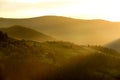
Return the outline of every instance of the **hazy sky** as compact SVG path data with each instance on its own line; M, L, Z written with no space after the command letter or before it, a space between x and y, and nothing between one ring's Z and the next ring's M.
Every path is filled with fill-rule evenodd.
M120 0L0 0L0 17L17 18L22 18L33 17L47 15L54 15L65 16L77 18L90 19L98 18L101 19L105 19L115 21L120 21Z

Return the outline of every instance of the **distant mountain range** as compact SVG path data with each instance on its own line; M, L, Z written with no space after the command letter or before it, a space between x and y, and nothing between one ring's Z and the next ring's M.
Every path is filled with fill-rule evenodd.
M0 27L8 27L16 25L25 26L30 28L33 29L37 30L37 31L45 33L55 37L60 40L70 41L73 42L81 44L87 44L98 45L102 45L112 41L119 38L120 36L119 31L120 33L120 23L118 22L111 22L103 20L83 20L70 18L66 17L58 16L44 16L40 17L24 19L11 19L1 18L0 21Z
M41 17L25 19L9 19L1 18L0 21L0 80L120 80L120 53L116 51L120 51L120 40L118 40L114 41L116 38L120 38L120 23L101 20L84 20L74 19L66 17L56 16L45 16ZM70 41L81 44L88 44L84 45L78 45L70 42L66 42L66 41ZM106 44L104 43L109 43L103 47L99 45L95 45L98 44ZM59 40L64 40L62 41L57 41ZM113 42L112 43L109 41L113 41ZM88 45L89 44L91 44L93 45Z
M17 25L14 25L14 26L7 28L0 28L0 31L2 31L8 34L10 37L21 40L21 39L28 40L36 41L40 42L45 41L53 41L56 39L52 37L45 34L41 33L37 31L36 30L21 26Z

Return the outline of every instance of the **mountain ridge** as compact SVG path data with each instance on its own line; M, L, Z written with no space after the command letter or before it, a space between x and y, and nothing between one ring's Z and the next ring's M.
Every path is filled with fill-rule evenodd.
M105 47L113 49L119 52L120 52L120 39L116 39L118 40L115 40L105 45Z
M101 19L80 19L71 17L61 16L49 15L45 15L47 16L40 16L36 17L24 18L8 18L0 17L0 19L11 19L15 20L19 19L17 20L22 19L20 20L25 19L32 19L41 18L50 17L48 18L52 17L65 18L71 19L82 20L88 20L89 22L89 20L102 21L112 22L112 21Z
M116 39L119 38L120 35L118 34L116 34L120 32L120 23L107 21L105 20L87 20L76 19L67 17L55 16L42 16L42 17L23 19L16 19L10 20L12 19L5 20L7 19L1 20L0 21L0 27L9 27L15 25L19 25L28 27L36 30L40 32L41 32L54 36L58 39L65 41L68 41L73 42L79 44L88 44L99 45L103 45ZM114 37L111 37L112 36Z
M20 40L23 39L27 40L40 41L38 42L45 41L53 41L56 39L52 37L37 31L33 29L21 26L17 25L13 25L15 26L12 26L8 28L0 28L0 30L6 33L11 37L13 38L20 39Z

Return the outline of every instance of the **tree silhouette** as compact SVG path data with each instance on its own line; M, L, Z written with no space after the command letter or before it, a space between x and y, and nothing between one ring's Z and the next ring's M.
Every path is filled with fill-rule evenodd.
M8 39L8 35L7 34L2 32L1 30L0 32L0 41L7 41Z

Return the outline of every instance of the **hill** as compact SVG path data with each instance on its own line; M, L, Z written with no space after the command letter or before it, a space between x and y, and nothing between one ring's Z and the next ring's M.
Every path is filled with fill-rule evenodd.
M105 45L107 47L115 50L119 52L120 52L120 39L116 40Z
M24 19L8 19L4 18L0 19L0 26L3 27L9 27L15 25L19 25L28 27L44 33L54 36L58 39L61 40L70 41L75 43L84 44L101 45L105 44L119 38L120 34L118 34L120 31L120 23L118 22L111 22L103 20L83 20L70 18L66 17L58 16L43 16L41 17L32 18Z
M17 25L14 25L14 26L7 28L0 28L0 30L6 33L11 37L17 39L21 39L19 40L23 39L27 40L40 41L38 42L45 41L53 41L56 39L52 37L45 34L41 33L37 31L36 30L21 26Z
M31 41L19 40L11 38L4 33L2 32L0 32L0 76L0 80L119 80L120 78L120 54L113 50L99 46L88 46L78 45L68 42L54 42L56 41L48 42L39 42Z

